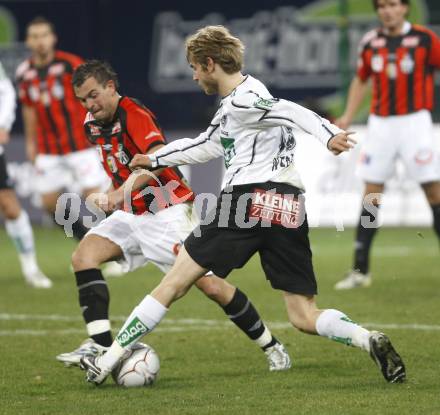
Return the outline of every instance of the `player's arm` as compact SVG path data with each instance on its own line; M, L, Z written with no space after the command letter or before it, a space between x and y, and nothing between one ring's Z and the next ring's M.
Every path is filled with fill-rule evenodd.
M140 168L153 169L166 166L174 166L192 164L203 163L223 155L223 149L220 142L219 135L219 124L212 123L207 130L195 138L184 138L176 140L164 146L160 150L148 155L136 155L128 166L132 169Z
M9 138L9 132L15 119L15 111L16 105L14 88L11 81L7 77L0 63L0 145L8 142Z
M283 126L293 128L299 128L317 139L331 151L336 155L343 151L348 151L356 141L349 137L351 133L347 133L326 119L321 117L315 113L297 104L287 100L270 98L263 99L252 93L247 93L238 97L231 102L234 117L244 125L256 130L261 130L272 127Z
M22 106L22 114L24 127L26 148L26 152L28 159L32 162L34 162L36 155L36 145L37 123L37 117L36 110L31 106L24 104Z
M112 211L118 209L121 204L123 203L125 194L131 195L131 192L135 191L147 185L151 180L160 175L164 168L160 168L151 172L143 169L136 169L118 189L112 189L107 192L107 206L99 206L106 211ZM153 147L146 154L151 154L163 147L164 147L164 144L160 144ZM141 155L139 154L135 156Z
M362 80L357 74L353 79L350 85L348 94L346 107L344 113L334 122L342 129L347 129L350 125L360 106L364 98L369 87L368 80Z
M22 117L24 126L26 150L27 158L32 162L34 162L36 155L37 118L37 113L29 94L29 87L28 83L24 81L23 77L25 69L29 67L26 61L17 68L16 77L16 82L18 90L18 96L22 106Z
M429 64L433 66L438 69L440 68L440 40L438 36L433 32L429 30L428 32L430 36L431 40L431 44L429 50L429 56L428 60Z
M361 104L369 88L368 80L372 73L370 61L368 57L371 40L377 36L376 30L372 30L364 35L358 47L358 56L356 74L350 83L345 110L343 114L335 121L335 124L344 130L349 127Z

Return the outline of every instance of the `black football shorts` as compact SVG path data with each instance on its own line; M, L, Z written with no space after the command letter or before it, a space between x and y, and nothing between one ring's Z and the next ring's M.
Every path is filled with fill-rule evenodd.
M215 209L215 215L211 211L212 222L206 223L202 220L185 241L185 247L190 256L201 266L212 271L215 275L224 278L234 269L243 267L255 253L259 253L262 267L273 288L297 294L312 295L317 294L317 286L312 263L312 256L308 235L308 227L302 193L298 188L282 183L267 182L248 185L235 186L227 191L222 191Z

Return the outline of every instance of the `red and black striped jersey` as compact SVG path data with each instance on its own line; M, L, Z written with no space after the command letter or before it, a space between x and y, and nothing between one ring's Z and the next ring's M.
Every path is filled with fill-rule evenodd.
M19 98L22 104L35 108L37 115L37 153L42 154L51 154L58 155L83 150L90 147L86 136L84 132L83 123L86 112L75 96L71 82L72 74L75 68L83 62L81 58L72 54L56 50L53 61L45 67L37 67L31 58L21 63L17 68L16 77Z
M132 172L128 166L135 154L145 154L154 147L166 143L161 130L157 125L155 117L148 109L135 99L125 97L121 97L114 117L111 123L104 125L95 120L91 113L87 113L84 124L85 130L90 142L98 147L103 166L111 180L115 189L119 188L128 178ZM153 212L176 204L194 200L194 194L177 168L165 168L157 178L153 178L142 188L131 193L131 206L124 206L123 210L138 214L146 212Z
M360 79L364 81L371 76L373 85L372 90L373 94L370 112L382 116L407 114L423 109L432 110L433 106L434 84L433 75L435 69L440 67L440 41L434 32L420 25L412 25L408 22L405 22L402 34L398 36L389 36L383 28L375 29L367 33L361 42L357 73Z

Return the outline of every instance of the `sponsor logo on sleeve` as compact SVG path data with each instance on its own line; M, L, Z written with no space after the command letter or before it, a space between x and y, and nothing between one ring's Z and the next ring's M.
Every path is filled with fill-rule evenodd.
M147 140L156 136L160 136L161 134L155 131L153 131L151 132L143 138L146 140Z
M254 103L254 107L265 110L271 110L273 106L279 100L275 99L266 99L260 98Z

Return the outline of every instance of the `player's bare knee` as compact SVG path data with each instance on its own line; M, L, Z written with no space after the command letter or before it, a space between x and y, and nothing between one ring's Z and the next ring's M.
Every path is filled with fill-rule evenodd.
M74 271L78 271L87 269L96 268L99 266L99 263L93 259L93 258L86 250L82 249L81 245L79 245L72 254L71 258L72 266Z
M304 311L305 312L289 313L289 320L293 327L302 332L307 333L316 333L315 326L315 321L316 319L313 313Z
M20 214L20 210L18 210L12 205L7 202L2 202L0 198L0 211L6 220L14 220L18 218Z
M215 301L219 301L222 299L223 293L222 287L209 277L203 277L197 281L196 284L197 288L198 288L209 298Z
M21 209L18 201L15 195L12 190L0 190L0 211L6 220L13 220L17 219L20 215Z

